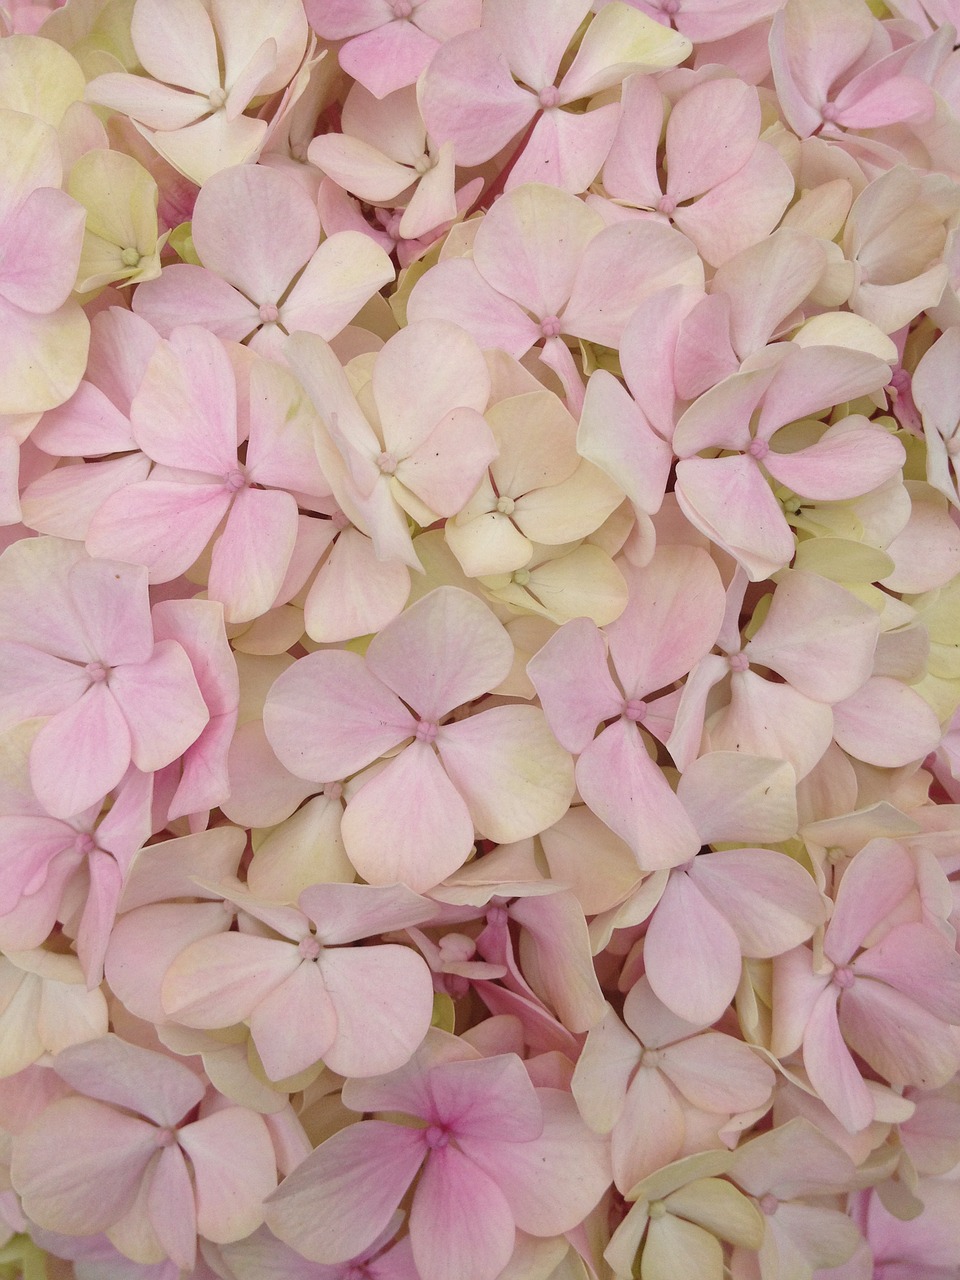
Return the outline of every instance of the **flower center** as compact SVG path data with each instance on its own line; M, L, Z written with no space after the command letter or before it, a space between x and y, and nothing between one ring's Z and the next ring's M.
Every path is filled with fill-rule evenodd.
M386 475L391 475L395 474L398 465L398 461L395 455L391 452L381 452L376 459L376 464L380 471Z
M425 1140L428 1147L433 1150L445 1147L449 1141L449 1133L444 1127L437 1125L432 1125L425 1131Z
M557 87L550 85L541 90L538 95L538 100L541 106L545 109L556 107L560 100L560 93Z
M417 741L423 742L429 744L433 744L436 739L438 731L438 723L422 719L417 722L415 737Z
M157 1129L154 1136L154 1141L157 1147L169 1147L175 1144L176 1140L176 1135L174 1130L169 1127L163 1127Z
M769 452L769 445L765 440L755 439L751 442L746 452L757 461L760 461L766 457Z
M837 119L839 112L837 106L833 103L825 103L821 110L821 117L824 122L829 123L834 123Z
M505 926L508 918L508 913L505 907L501 905L494 905L488 909L486 916L487 924L496 927L501 927Z
M262 323L275 323L278 319L279 313L278 308L275 303L262 303L257 312Z
M515 501L507 495L499 498L496 505L496 510L501 513L508 516L513 514L515 507Z
M93 683L100 683L107 680L109 673L109 668L100 662L93 662L86 665L85 669L87 674Z
M841 966L834 971L833 978L834 983L843 990L850 988L853 984L855 980L855 975L852 969L848 966Z
M960 452L960 434L956 434L946 441L946 449L949 456L956 457Z
M663 1050L649 1049L643 1049L640 1066L652 1068L658 1068L663 1058Z
M744 653L740 652L728 656L728 664L731 671L736 672L743 672L747 670L749 666L749 661L747 657Z
M657 211L669 217L676 211L676 200L670 196L664 195L658 202L657 207Z
M528 570L524 569L518 569L512 575L512 581L517 585L521 587L526 587L530 580L530 574Z
M424 154L417 159L414 164L414 168L418 174L423 175L432 169L435 165L435 160L428 155Z
M661 0L661 12L670 16L676 15L680 8L680 0Z
M246 480L243 470L235 469L224 475L223 480L224 485L230 492L237 492L245 486Z
M78 835L74 843L74 851L82 856L88 855L95 847L95 842L92 836L86 832Z
M391 0L391 7L396 19L406 19L410 17L413 11L413 6L410 0Z
M540 330L542 335L547 338L557 337L561 331L561 322L557 316L548 316L543 319L540 326Z
M298 948L299 954L305 959L311 961L316 960L320 955L322 948L317 938L313 935L309 935L300 941Z
M651 1202L648 1206L648 1215L651 1220L658 1220L664 1217L668 1212L665 1204L661 1200Z
M227 94L224 88L218 86L212 90L208 95L208 100L211 107L215 110L219 110L225 103L227 98Z
M779 1200L771 1194L767 1193L759 1199L758 1204L762 1212L767 1216L771 1216L776 1212L779 1207Z
M626 718L634 722L641 721L646 717L647 711L647 704L641 699L634 698L625 703L622 714Z
M123 249L121 256L121 261L124 267L131 268L135 268L141 260L141 256L138 250L134 247L128 247Z
M341 782L336 781L323 784L320 791L323 796L333 801L337 801L341 799L343 794L343 786Z

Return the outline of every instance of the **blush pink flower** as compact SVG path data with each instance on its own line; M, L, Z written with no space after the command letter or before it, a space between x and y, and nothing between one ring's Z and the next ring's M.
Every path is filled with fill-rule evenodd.
M150 612L146 571L140 566L87 557L80 545L52 538L22 540L9 547L0 559L0 718L7 727L37 716L49 717L30 748L30 778L37 797L53 817L70 818L98 802L120 782L131 763L147 774L168 765L196 741L210 717L187 653L175 640L156 640Z
M104 1232L125 1249L137 1241L151 1262L169 1258L184 1270L194 1266L198 1233L218 1243L241 1239L262 1223L262 1201L277 1185L277 1159L265 1119L254 1111L229 1105L203 1106L208 1088L193 1070L172 1058L123 1041L112 1034L58 1053L53 1068L78 1094L52 1103L17 1137L12 1176L29 1218L42 1227L71 1235L90 1236Z
M453 1273L461 1280L495 1280L512 1255L518 1229L535 1236L554 1236L577 1225L599 1200L610 1180L607 1144L586 1128L569 1093L533 1086L521 1060L514 1054L475 1058L468 1045L445 1037L429 1041L416 1059L396 1073L369 1081L349 1081L344 1088L344 1102L354 1110L399 1113L409 1118L403 1125L375 1118L351 1125L320 1145L281 1186L266 1207L268 1226L307 1257L330 1264L355 1256L380 1234L416 1179L409 1219L414 1262L423 1280L445 1280Z
M483 602L457 588L441 587L424 597L389 624L372 640L363 659L354 653L328 650L303 657L274 683L264 707L264 730L282 764L297 776L318 782L347 778L386 756L384 766L367 777L351 795L343 816L342 837L350 860L367 882L383 885L399 882L425 892L463 864L474 842L474 830L501 843L524 838L550 826L564 813L573 790L572 763L550 732L540 709L506 704L453 720L450 714L498 686L506 677L513 663L513 646L506 631ZM382 839L385 825L392 831L389 841Z
M299 895L299 909L262 904L241 889L223 891L278 936L223 931L190 943L168 969L160 991L164 1009L173 1020L187 1026L206 1028L229 1027L246 1020L269 1079L286 1080L322 1060L333 1070L350 1077L378 1075L399 1068L413 1055L431 1023L433 989L429 969L416 951L394 944L355 946L344 945L428 920L435 912L434 904L401 886L330 884L312 886Z
M692 822L658 766L650 757L640 730L646 724L655 735L665 737L652 696L687 674L715 643L723 618L723 588L717 569L704 551L686 546L659 547L648 566L629 575L630 598L623 614L603 631L584 618L566 623L528 664L528 672L539 695L550 724L562 745L579 755L576 767L577 788L586 804L629 845L643 869L660 869L688 861L701 846ZM607 647L617 682L608 667ZM611 720L596 737L597 725Z
M239 382L228 350L220 339L199 326L186 326L158 345L130 410L135 440L156 465L146 480L125 486L106 500L93 517L87 531L87 548L95 555L130 559L147 567L152 582L169 582L191 567L224 522L212 552L208 583L209 596L223 603L228 622L249 621L267 610L278 596L293 555L299 529L297 493L303 493L307 502L330 491L312 448L310 413L290 373L265 361L249 360L249 393L246 376Z
M380 288L394 279L394 270L385 252L367 237L355 232L340 232L322 241L318 208L299 182L282 170L260 165L242 165L221 171L206 182L197 198L190 231L201 265L172 264L134 293L133 308L167 338L178 325L200 324L224 339L245 340L264 355L279 356L287 334L301 329L332 339Z
M620 119L616 101L579 111L564 110L619 85L630 72L656 70L677 65L691 52L689 42L620 2L608 5L587 24L572 62L559 74L567 49L590 13L590 0L556 0L546 23L535 0L485 0L481 28L447 41L430 62L418 92L428 130L439 143L453 142L457 165L472 166L488 160L533 122L533 127L509 173L507 189L529 182L545 182L573 193L584 191L601 168Z
M326 40L345 41L338 51L340 67L378 99L415 83L443 43L461 33L480 27L481 0L304 0L304 6L312 27Z
M823 963L814 967L812 954L804 947L789 951L774 961L774 1052L782 1056L803 1045L803 1061L808 1077L825 1104L851 1134L860 1131L874 1120L875 1102L850 1051L856 1052L879 1076L893 1084L937 1088L951 1078L960 1064L960 956L934 920L924 919L914 904L921 871L914 856L894 841L878 839L867 844L849 863L837 892L834 911L823 938Z

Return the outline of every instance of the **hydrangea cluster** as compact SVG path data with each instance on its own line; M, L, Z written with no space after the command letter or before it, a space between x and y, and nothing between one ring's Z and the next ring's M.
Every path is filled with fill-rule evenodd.
M957 1280L960 1255L960 4L953 0L2 0L0 29L0 1278L96 1280Z

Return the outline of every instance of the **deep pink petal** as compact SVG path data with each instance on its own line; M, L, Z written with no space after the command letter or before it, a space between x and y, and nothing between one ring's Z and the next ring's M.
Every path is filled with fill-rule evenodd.
M957 1025L960 1021L960 955L940 932L927 924L912 922L895 926L875 945L858 957L854 964L855 975L868 977L884 982L939 1019Z
M422 1280L446 1280L453 1273L463 1280L495 1280L512 1255L515 1239L514 1217L508 1202L499 1186L469 1158L454 1147L448 1145L430 1152L414 1196L410 1217L410 1231L415 1264Z

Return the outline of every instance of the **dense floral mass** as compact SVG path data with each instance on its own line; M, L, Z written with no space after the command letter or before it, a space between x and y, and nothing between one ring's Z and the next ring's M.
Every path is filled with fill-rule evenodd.
M960 2L941 0L0 0L0 1280L958 1280L960 1257Z

